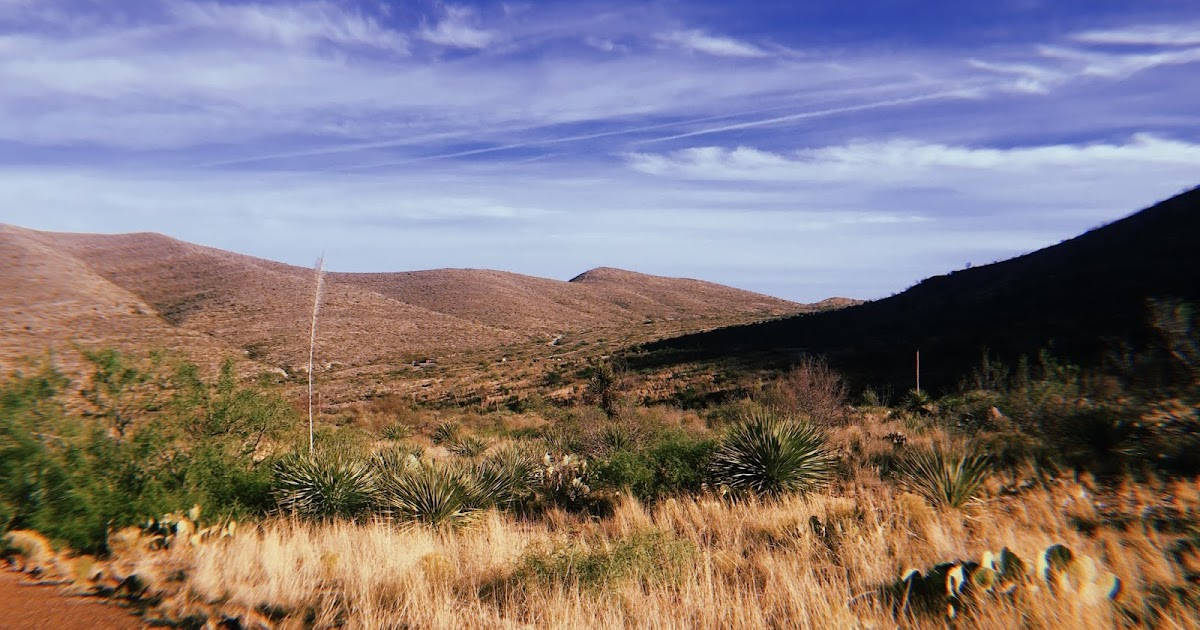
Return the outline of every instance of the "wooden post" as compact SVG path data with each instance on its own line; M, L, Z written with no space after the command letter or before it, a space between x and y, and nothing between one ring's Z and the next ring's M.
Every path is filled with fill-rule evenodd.
M917 348L916 353L915 369L916 377L916 393L920 395L920 350Z

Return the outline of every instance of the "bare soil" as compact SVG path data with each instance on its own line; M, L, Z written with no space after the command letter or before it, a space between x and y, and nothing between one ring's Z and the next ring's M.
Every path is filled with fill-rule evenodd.
M0 569L0 630L134 630L146 627L128 611L95 598L66 595L59 586L38 584L30 581L22 574Z

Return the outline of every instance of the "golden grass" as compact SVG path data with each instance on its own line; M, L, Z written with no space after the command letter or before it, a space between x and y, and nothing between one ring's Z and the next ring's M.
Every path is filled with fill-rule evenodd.
M944 627L943 619L897 617L888 605L866 594L896 579L904 569L971 557L1006 546L1028 560L1054 542L1095 558L1125 582L1119 605L1142 611L1152 586L1180 586L1182 578L1166 552L1174 537L1134 525L1127 532L1102 526L1085 535L1071 520L1095 515L1091 492L1081 483L1063 481L1016 496L993 498L964 511L934 509L921 499L870 477L841 484L828 494L786 498L777 502L730 502L714 497L672 499L648 508L631 499L622 499L611 516L598 520L552 511L534 522L491 511L464 529L440 532L385 524L311 523L280 519L267 521L216 543L157 552L132 551L113 560L144 576L166 595L160 613L175 618L198 610L235 616L274 615L282 627L417 628L845 628ZM1006 602L997 598L971 614L967 625L988 628L1108 628L1123 625L1113 603L1091 605L1041 589ZM1200 628L1200 613L1177 605L1164 607L1161 627ZM1199 489L1194 482L1160 487L1194 513ZM161 577L181 571L186 580L174 587ZM1122 495L1136 503L1141 486Z

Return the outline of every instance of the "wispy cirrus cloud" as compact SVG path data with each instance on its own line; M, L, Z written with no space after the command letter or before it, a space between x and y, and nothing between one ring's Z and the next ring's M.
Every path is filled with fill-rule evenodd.
M302 2L287 4L224 4L216 2L197 2L177 0L166 5L179 26L239 34L292 46L327 43L345 46L363 46L385 50L400 54L408 54L408 38L395 30L385 27L375 18L323 1Z
M495 31L482 28L478 26L479 21L476 12L469 7L446 5L444 9L444 16L431 27L427 25L420 30L420 37L429 42L444 46L467 49L484 49L496 41L500 35Z
M1072 35L1071 40L1091 44L1132 45L1187 46L1200 45L1200 22L1189 22L1181 24L1159 24L1135 25L1118 28L1080 31Z
M766 50L752 44L729 37L714 35L698 29L688 29L669 32L655 35L659 41L677 46L685 50L704 53L715 56L726 57L757 58L766 57L770 55Z

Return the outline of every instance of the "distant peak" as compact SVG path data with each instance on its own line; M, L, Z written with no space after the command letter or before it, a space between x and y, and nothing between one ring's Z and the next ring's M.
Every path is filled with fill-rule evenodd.
M570 279L568 282L582 282L620 278L625 278L643 275L636 272L612 267L607 267L601 266L586 271Z

